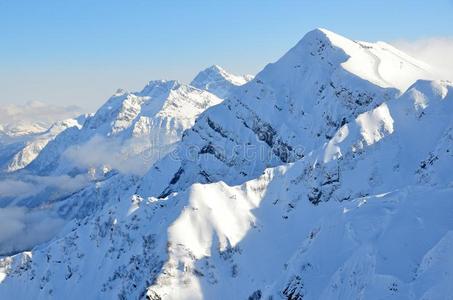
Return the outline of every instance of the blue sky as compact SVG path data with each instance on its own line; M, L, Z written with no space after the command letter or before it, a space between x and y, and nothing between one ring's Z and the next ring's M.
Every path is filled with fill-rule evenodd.
M435 0L431 1L411 0L349 1L231 0L227 1L213 0L139 0L119 1L115 0L41 1L0 0L0 87L2 91L0 103L20 103L32 100L64 104L77 104L91 110L103 103L110 94L120 87L132 90L140 89L148 80L161 78L178 79L187 82L201 69L213 64L218 64L235 73L256 73L267 63L274 61L290 48L308 31L317 27L323 27L351 38L373 41L415 40L436 37L453 37L453 0Z

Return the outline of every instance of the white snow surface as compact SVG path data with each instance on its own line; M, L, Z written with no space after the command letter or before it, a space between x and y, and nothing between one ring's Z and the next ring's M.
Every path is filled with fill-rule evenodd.
M63 131L68 128L74 127L81 128L86 117L83 115L78 118L74 119L69 119L57 122L53 124L50 128L43 132L38 133L33 135L33 137L28 137L25 142L20 142L19 151L15 153L13 157L8 161L5 167L7 172L11 172L16 171L22 169L32 162L39 154L43 148L59 134ZM4 148L16 148L17 143L13 145L9 145Z
M66 128L76 126L81 126L84 121L85 116L81 114L81 109L74 106L70 106L66 107L48 104L37 101L31 101L21 105L13 104L0 106L0 172L12 172L23 168L29 164L39 153L45 146L50 141Z
M174 152L158 160L143 177L111 176L57 204L61 213L66 212L72 219L55 238L28 251L0 259L0 295L6 299L281 299L448 299L452 293L453 207L453 83L429 80L430 68L386 44L355 42L321 28L309 33L276 63L268 65L250 82L233 89L224 101L199 113L195 123L189 124ZM182 88L179 94L204 93L196 88L163 81L151 83L139 94L117 93L84 125L106 136L131 136L133 132L147 132L147 121L135 127L143 111L162 112L162 104L147 104L145 97L167 104L167 91Z
M197 74L190 84L195 87L201 89L208 91L216 95L221 98L225 98L229 96L234 88L235 87L243 85L254 78L252 75L246 75L240 76L231 74L221 67L217 65L213 65Z
M61 134L51 143L41 153L29 166L27 170L36 174L58 174L75 173L106 168L111 169L118 169L127 173L139 174L146 171L149 166L160 157L168 153L181 138L183 132L192 126L197 116L210 106L220 103L221 99L210 93L176 81L156 80L148 83L142 91L133 93L122 90L118 90L93 116L89 117L80 129L68 130Z
M12 104L0 106L0 144L5 144L20 138L46 131L54 123L65 119L74 118L81 114L82 114L82 109L75 106L67 106L67 107L49 104L38 101L30 101L24 104Z
M30 137L25 141L9 144L1 150L0 161L4 167L4 173L0 175L0 207L4 207L3 213L16 210L26 211L27 215L16 221L25 232L30 232L27 226L34 226L32 222L22 221L25 217L46 214L50 214L52 218L68 220L85 217L102 207L106 202L104 198L117 194L129 185L133 185L138 174L145 172L155 160L171 151L179 141L185 129L190 128L199 114L209 107L219 103L223 100L206 91L173 81L158 80L149 82L143 91L132 93L119 89L95 114L80 117L76 120L68 120L56 123L48 130ZM11 241L12 245L5 243L0 232L0 254L5 253L6 249L22 250L17 242ZM34 245L30 242L20 245ZM50 233L42 235L48 237Z

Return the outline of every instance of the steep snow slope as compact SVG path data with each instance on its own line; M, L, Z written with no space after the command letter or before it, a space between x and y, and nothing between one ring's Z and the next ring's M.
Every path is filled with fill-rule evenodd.
M66 128L74 126L83 122L82 117L77 117L82 113L80 108L73 106L66 107L48 104L37 101L31 101L21 105L10 104L0 107L0 173L14 171L23 168L31 162L48 142Z
M83 127L68 128L47 144L36 160L29 164L26 169L3 176L0 188L0 198L0 207L15 206L25 207L32 212L43 210L66 220L70 220L75 217L82 218L98 210L113 197L131 185L135 185L137 175L144 171L159 157L168 153L180 139L183 131L193 125L195 118L205 109L220 102L221 99L207 92L173 81L151 81L141 92L131 93L120 90L103 105L95 115L89 116ZM6 151L2 151L2 158L14 168L24 163L24 159L33 156L28 154L54 133L53 129L26 147L8 148L11 154L7 155ZM24 192L12 190L14 186L23 186Z
M63 130L65 125L76 125L65 122L57 124L47 131L35 137L27 143L15 143L0 149L1 158L6 169L11 172L0 176L0 206L7 211L12 205L33 215L35 211L42 215L43 213L69 220L75 217L80 218L98 210L113 197L128 187L135 185L136 175L147 170L148 166L161 156L167 154L180 139L183 131L193 125L195 118L205 109L222 101L211 93L172 81L151 81L141 92L131 93L119 90L96 114L89 116L83 126L76 126ZM5 249L23 249L16 245L4 246L0 236L0 252ZM34 160L39 151L39 156Z
M201 114L193 128L186 132L177 152L157 162L151 171L135 187L135 180L120 189L117 182L105 181L106 191L118 185L118 190L99 198L109 202L97 208L93 205L88 216L70 223L55 239L32 250L0 260L0 295L16 299L77 298L164 299L269 299L355 299L439 299L451 292L449 271L453 266L448 254L452 247L452 173L447 170L453 163L452 84L444 82L417 81L398 99L401 77L425 78L425 71L412 75L404 68L394 77L380 73L387 83L375 86L375 68L357 75L344 66L353 59L352 49L365 49L357 57L365 57L370 50L322 29L310 33L278 62L265 68L253 81L239 88L225 101ZM386 86L393 80L393 89Z
M140 192L146 194L161 194L165 196L172 192L186 187L194 182L211 182L222 180L230 184L236 184L259 175L265 168L298 160L308 153L327 142L343 124L352 120L359 114L369 110L398 95L409 79L425 78L428 72L418 67L414 67L416 61L381 43L376 44L355 42L328 31L318 29L309 33L293 48L274 64L270 64L256 76L254 80L238 88L226 101L203 114L185 135L179 149L176 162L174 154L158 163L144 179ZM405 66L397 69L386 67L381 71L373 62L378 59L382 66L392 65L397 61ZM161 190L163 184L165 189Z
M136 175L141 173L161 155L167 154L179 140L184 130L193 125L196 116L209 107L219 103L221 99L207 92L173 81L151 81L141 92L133 93L119 91L93 115L88 117L82 126L73 126L59 133L63 128L58 124L45 133L39 136L20 151L8 161L9 170L26 168L1 177L3 183L10 182L28 189L22 193L16 192L0 193L0 207L19 206L38 211L43 210L66 220L83 217L100 208L112 197L135 182ZM39 150L44 147L36 159L32 160ZM0 191L8 188L2 184ZM69 125L63 122L62 126Z
M86 117L87 116L83 115L76 119L69 119L61 121L55 123L48 129L42 133L34 134L33 137L29 137L24 143L19 143L20 150L16 152L16 151L13 152L14 154L12 158L8 161L5 167L6 172L11 172L19 170L25 167L33 161L39 154L42 149L60 133L68 128L73 127L81 128ZM18 147L17 143L12 145L8 145L8 148L14 148Z
M194 78L190 84L191 85L197 88L208 91L216 95L221 98L227 98L235 87L243 85L254 78L252 75L237 76L229 73L218 65L214 65L202 71Z
M359 115L354 121L343 126L329 144L297 163L267 171L261 177L234 188L217 182L205 186L195 185L190 188L186 207L169 228L169 257L160 275L148 292L152 299L158 295L164 299L190 299L190 295L197 297L226 299L254 297L265 299L269 296L287 299L339 299L363 297L367 299L417 299L422 298L439 299L449 294L448 273L445 278L435 273L453 267L447 253L451 246L451 231L453 227L449 211L453 208L453 176L448 170L453 164L453 120L450 116L453 109L453 85L448 83L419 81L400 98L383 104L374 110ZM430 260L444 261L447 265L429 262L429 272L423 267ZM336 151L332 151L332 144L336 145Z
M29 164L49 141L66 128L74 126L84 121L80 117L76 120L77 116L81 114L81 109L74 106L64 107L42 103L38 101L31 101L21 105L15 105L11 104L0 107L0 172L8 172L17 170L22 168Z
M35 161L28 166L27 170L36 174L76 174L92 168L124 168L127 172L138 173L142 172L161 155L168 153L181 136L183 131L192 126L195 119L202 111L211 106L220 103L221 99L205 91L173 81L151 81L143 90L137 93L132 93L120 90L107 101L92 117L87 119L84 126L79 130L67 130L60 135L42 151Z
M368 299L440 299L450 292L448 271L453 267L449 254L451 249L453 178L451 172L444 172L453 162L453 122L447 115L453 110L453 86L446 83L420 81L416 83L406 94L358 117L338 130L344 135L345 128L354 128L340 142L337 135L333 139L342 152L333 156L330 147L322 147L302 160L265 171L263 175L237 186L230 186L223 183L197 184L165 199L132 197L125 196L119 201L112 199L111 206L94 216L71 224L61 238L27 253L2 260L3 280L0 291L4 296L24 298L34 296L39 289L39 297L68 297L68 287L91 287L87 290L73 288L70 297L141 298L160 299L267 299L270 295L277 299L338 299L362 297ZM314 202L312 197L314 188L329 196ZM424 158L431 153L438 158L431 163ZM429 174L430 181L425 181L420 170ZM368 144L370 134L381 135ZM430 131L431 135L419 134L420 130ZM394 155L404 155L407 159L395 159ZM424 99L425 106L419 106L420 99ZM25 284L29 289L18 289Z

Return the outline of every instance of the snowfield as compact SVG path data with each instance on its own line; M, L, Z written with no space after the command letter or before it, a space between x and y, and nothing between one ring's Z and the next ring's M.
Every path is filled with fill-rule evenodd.
M22 171L11 172L16 177L29 172L35 176L87 176L91 178L83 187L55 199L38 194L24 198L10 197L1 201L40 209L44 207L62 219L66 225L49 240L0 258L0 297L7 299L289 299L449 299L453 293L453 172L453 83L435 78L429 66L382 42L374 43L353 41L324 29L315 29L276 62L268 65L254 77L231 75L217 65L203 70L189 86L173 81L152 81L139 93L119 91L79 127L71 127L56 135ZM138 160L139 173L127 168L145 151L156 151L156 146L166 149L146 162ZM75 155L81 151L88 156L97 150L100 159L87 160ZM145 147L137 141L141 136L158 142ZM138 143L139 147L134 152L124 151Z

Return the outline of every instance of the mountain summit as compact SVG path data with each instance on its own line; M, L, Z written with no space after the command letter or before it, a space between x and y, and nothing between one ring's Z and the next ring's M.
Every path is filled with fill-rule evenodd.
M36 174L62 174L74 171L80 173L89 168L103 168L106 164L110 168L125 167L133 172L136 170L141 173L155 160L157 156L166 154L182 136L183 131L191 127L198 115L210 106L220 103L221 99L210 93L176 81L157 80L149 82L140 92L133 93L122 91L116 93L92 116L88 118L80 130L72 130L64 132L42 150L40 154L26 169ZM99 153L98 159L85 159L77 153L84 149L96 157L96 148L104 148L99 145L100 141L107 143L111 149L110 153ZM146 153L147 160L136 160L127 162L128 158L140 157ZM129 169L134 165L138 168ZM91 144L94 148L89 151Z
M209 68L194 80L195 87L171 81L153 81L139 93L118 92L84 125L71 144L80 143L80 137L99 132L107 139L130 140L131 134L170 128L188 113L191 118L172 151L153 163L145 175L131 179L120 173L98 181L63 199L41 203L40 208L51 207L70 220L55 238L30 250L0 259L0 295L9 299L85 298L92 299L106 298L159 300L166 299L441 299L451 294L453 237L452 203L453 125L453 84L445 81L430 81L429 67L386 44L354 41L323 29L311 32L277 61L268 65L251 80L241 85L226 80L219 67ZM231 88L223 100L209 92L212 82L227 82ZM171 115L176 118L169 122L161 121ZM149 120L137 127L142 116Z
M230 92L234 87L243 85L254 78L250 75L239 76L235 75L229 73L218 65L214 65L200 72L193 80L193 81L189 84L197 88L208 91L216 95L221 98L226 98Z
M291 49L276 62L268 65L249 82L232 90L232 94L221 104L209 110L198 118L194 126L185 135L179 149L180 161L170 163L164 160L157 163L174 166L173 172L179 176L166 178L168 185L162 195L188 186L196 180L202 182L224 181L230 184L237 184L257 176L269 167L296 161L328 142L343 124L353 120L359 115L397 96L418 78L426 78L430 73L420 67L424 63L419 63L414 59L380 43L375 44L354 41L323 29L317 29L308 33ZM199 151L194 162L193 156L186 160L187 148L192 148L196 145ZM243 148L257 150L261 154L251 160L248 156L249 150ZM158 177L164 181L162 174L155 174L156 169L151 169L146 178ZM154 191L154 184L143 184L142 188L147 188Z

